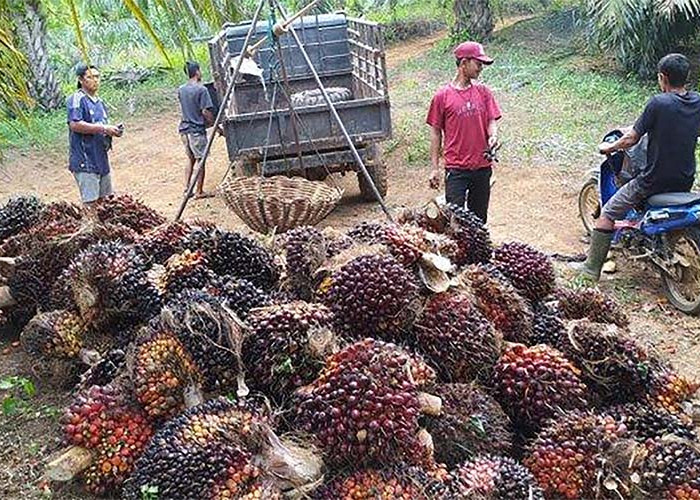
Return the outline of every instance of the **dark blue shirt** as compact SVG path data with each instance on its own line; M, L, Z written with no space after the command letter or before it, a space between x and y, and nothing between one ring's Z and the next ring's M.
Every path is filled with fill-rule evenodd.
M69 170L73 172L84 172L105 175L110 171L108 159L106 138L105 134L83 134L69 131L69 142L70 146L69 161ZM108 123L107 111L102 100L98 98L92 98L81 90L79 90L67 98L67 115L68 123L75 121L83 121L89 123L99 123L104 124Z

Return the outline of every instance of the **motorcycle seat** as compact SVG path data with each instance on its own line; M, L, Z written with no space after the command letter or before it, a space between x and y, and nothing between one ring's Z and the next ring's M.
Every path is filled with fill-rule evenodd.
M700 193L678 192L672 193L664 193L651 196L646 202L648 206L656 208L682 206L688 205L696 203L700 203Z

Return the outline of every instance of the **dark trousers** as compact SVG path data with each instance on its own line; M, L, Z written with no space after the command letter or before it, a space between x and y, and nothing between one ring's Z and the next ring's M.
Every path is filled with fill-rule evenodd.
M466 200L468 209L479 217L486 224L490 194L490 180L492 173L492 168L488 167L475 170L446 169L445 184L445 193L446 201L457 205L463 209Z

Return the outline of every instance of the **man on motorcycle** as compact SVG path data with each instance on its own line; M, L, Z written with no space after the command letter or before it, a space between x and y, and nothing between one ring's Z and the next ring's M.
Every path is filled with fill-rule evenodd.
M639 175L620 188L605 204L592 232L587 261L578 269L585 275L597 281L611 244L615 221L624 219L628 212L655 194L669 192L688 192L692 187L696 170L695 150L700 129L700 95L685 89L690 65L688 59L683 54L668 54L658 62L658 82L662 93L654 96L648 101L643 112L634 125L618 140L612 143L605 143L600 146L600 152L606 155L635 146L644 134L648 134L647 162Z

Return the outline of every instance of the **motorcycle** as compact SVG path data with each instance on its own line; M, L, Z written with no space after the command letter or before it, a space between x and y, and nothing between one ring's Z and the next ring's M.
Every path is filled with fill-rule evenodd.
M700 315L700 194L683 192L656 194L647 199L642 206L629 211L624 220L615 222L613 241L613 246L621 250L624 256L630 259L650 262L660 273L666 296L671 304L685 314ZM625 152L619 151L606 157L598 169L591 171L579 192L578 203L580 217L587 232L592 231L596 217L600 216L601 208L634 173L627 170L630 162ZM602 142L609 143L616 141L623 135L621 131L615 130L606 135Z

